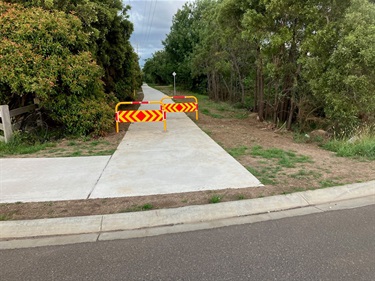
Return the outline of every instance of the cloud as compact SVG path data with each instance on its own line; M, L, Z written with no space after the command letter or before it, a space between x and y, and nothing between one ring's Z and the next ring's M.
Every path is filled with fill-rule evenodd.
M130 21L134 24L134 31L130 40L132 45L140 57L140 63L142 67L145 59L149 58L157 51L163 49L162 41L165 39L170 30L172 24L172 20L178 9L182 8L187 1L153 0L145 0L141 1L135 0L123 0L123 4L131 6L131 10L128 12Z

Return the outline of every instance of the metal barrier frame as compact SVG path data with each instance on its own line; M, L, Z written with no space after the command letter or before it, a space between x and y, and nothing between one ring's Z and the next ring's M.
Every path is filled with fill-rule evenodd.
M198 99L194 96L169 96L162 98L160 101L162 109L164 112L173 113L165 110L165 105L166 105L163 101L166 99L194 99L196 106L196 111L195 109L196 115L196 120L198 120ZM191 111L178 111L181 112L193 112ZM183 102L182 104L184 104Z
M159 104L161 107L162 105L161 101L135 101L133 102L120 102L116 104L115 110L115 114L118 114L119 110L118 109L120 105L135 104ZM166 120L166 112L163 110L152 110L155 111L161 111L163 116L163 120L161 121L143 121L146 122L163 122L164 124L164 131L168 130L167 129ZM148 110L125 110L123 111L130 112L135 112L140 111L138 112L146 111L150 111ZM122 123L116 120L116 131L118 134L119 130L119 123Z

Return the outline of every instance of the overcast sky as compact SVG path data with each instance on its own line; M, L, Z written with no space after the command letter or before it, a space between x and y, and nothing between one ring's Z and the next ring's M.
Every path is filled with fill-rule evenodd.
M123 3L132 7L129 13L130 17L129 19L134 25L134 31L130 40L135 50L140 57L140 63L142 68L145 59L149 58L157 51L163 49L162 40L164 40L169 32L172 23L172 19L178 9L182 7L188 0L182 0L173 1L169 0L123 0Z

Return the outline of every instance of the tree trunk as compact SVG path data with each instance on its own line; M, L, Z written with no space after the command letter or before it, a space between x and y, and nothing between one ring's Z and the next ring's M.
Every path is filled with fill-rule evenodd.
M257 52L258 57L257 70L257 86L258 106L258 111L259 121L263 121L264 119L264 86L263 67L263 63L260 50L260 47L258 47Z
M292 99L291 102L289 114L287 125L287 130L290 130L291 128L293 117L294 112L295 108L295 105Z

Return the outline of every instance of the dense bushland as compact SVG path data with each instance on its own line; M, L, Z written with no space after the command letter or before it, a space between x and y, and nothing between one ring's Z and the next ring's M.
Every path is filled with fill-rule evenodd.
M324 1L317 0L307 1L275 0L198 0L193 3L187 3L174 17L171 29L164 42L164 50L157 52L145 63L144 70L146 81L160 84L173 82L172 71L176 72L177 85L189 89L207 93L212 99L239 103L258 113L260 120L266 119L290 129L294 126L302 130L310 130L319 127L336 133L347 132L361 124L375 122L375 5L373 1L363 0Z

